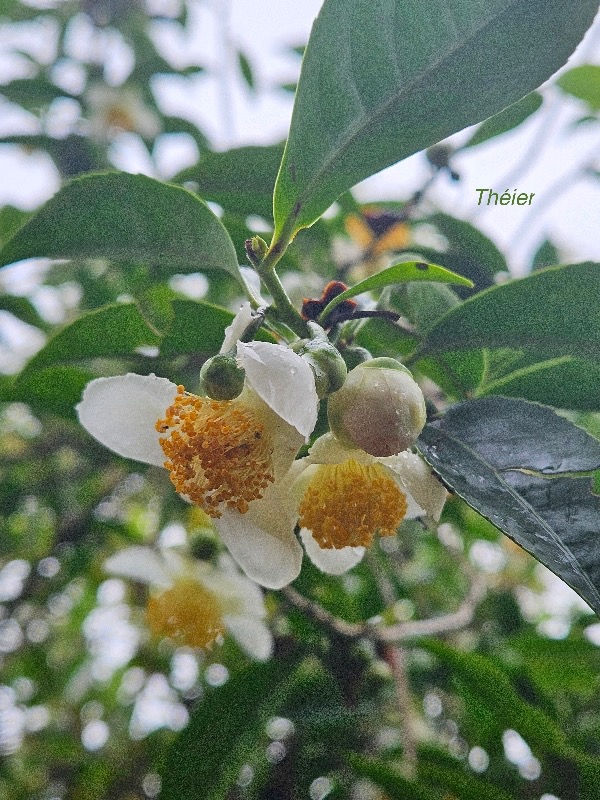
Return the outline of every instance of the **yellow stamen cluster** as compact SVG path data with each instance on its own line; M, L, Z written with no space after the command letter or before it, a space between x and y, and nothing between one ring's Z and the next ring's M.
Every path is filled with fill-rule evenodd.
M299 522L300 526L308 529L321 547L338 549L348 546L369 546L376 532L383 536L394 535L405 515L407 507L406 498L396 483L379 464L363 465L351 459L340 464L324 464L319 466L307 488L299 508L300 515Z
M124 131L133 131L135 126L133 118L125 104L112 104L107 110L105 116L106 122L108 126L118 128Z
M221 517L220 507L225 506L246 514L249 502L263 496L265 488L274 480L270 444L263 425L252 410L237 400L229 401L216 401L186 393L183 386L179 386L177 395L172 405L167 409L165 418L156 422L156 431L169 434L158 439L167 459L165 466L177 491L201 507L210 517Z
M168 636L178 644L193 647L206 647L212 644L225 630L220 606L215 596L196 581L188 578L180 580L171 588L149 598L146 614L148 625L153 633L160 636Z

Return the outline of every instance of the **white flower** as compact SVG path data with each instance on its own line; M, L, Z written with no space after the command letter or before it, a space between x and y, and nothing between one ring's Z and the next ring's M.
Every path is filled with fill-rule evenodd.
M403 520L427 515L438 521L446 498L446 490L420 458L408 450L390 457L374 457L357 448L350 449L341 444L332 434L325 434L315 442L308 456L295 463L292 469L294 481L291 491L297 503L301 537L309 555L318 567L327 572L343 572L358 562L376 534L393 535Z
M89 132L92 139L101 142L111 139L118 132L131 132L138 133L142 138L152 140L161 133L162 125L159 115L144 103L141 93L134 86L112 87L101 84L95 84L90 87L85 95L89 108Z
M119 551L104 562L104 569L111 574L139 581L152 588L147 608L147 621L153 633L172 638L177 644L205 648L213 644L225 631L229 632L243 649L254 659L264 661L271 656L273 648L272 636L264 621L266 614L261 591L255 584L240 574L231 559L222 554L217 567L207 562L189 561L170 550L157 551L141 546L132 546Z
M285 346L261 342L243 343L237 342L237 359L246 376L243 392L234 400L216 401L191 394L164 378L131 374L93 380L86 387L77 410L81 424L100 442L120 455L167 468L178 492L201 507L214 519L216 528L235 559L250 578L269 588L280 588L295 579L301 568L302 548L294 536L294 516L282 501L279 485L287 474L301 445L307 440L316 423L318 403L312 371L305 361ZM237 320L231 328L239 336Z

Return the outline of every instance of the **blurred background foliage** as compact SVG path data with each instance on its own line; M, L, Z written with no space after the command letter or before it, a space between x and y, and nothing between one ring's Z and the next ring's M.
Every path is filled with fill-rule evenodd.
M396 538L383 540L356 569L340 578L323 575L307 563L293 590L266 595L276 654L267 664L253 664L231 639L205 653L151 638L143 617L147 589L107 576L102 563L113 552L132 543L186 548L196 558L211 559L220 547L205 517L173 494L166 473L140 468L97 445L76 423L73 406L91 376L151 371L194 387L202 361L218 349L226 316L206 303L234 309L239 288L226 273L190 273L94 259L64 263L35 262L21 284L13 266L0 277L3 351L0 380L0 559L0 796L9 800L128 800L164 798L374 798L485 800L594 798L600 781L600 624L567 588L455 496L449 500L439 529L406 522ZM243 240L269 230L273 187L283 144L219 150L191 119L166 114L161 99L168 80L182 92L209 68L206 63L183 63L176 50L159 45L158 29L176 41L203 36L194 25L194 4L168 0L91 0L55 2L0 0L0 33L10 55L8 77L0 86L0 113L25 120L24 131L3 136L0 145L50 157L61 181L88 171L123 166L123 136L163 176L196 192L217 210L244 260ZM508 277L512 265L481 229L436 207L429 190L438 182L460 182L455 156L518 127L544 107L544 94L535 93L478 127L461 146L440 145L424 153L430 175L411 196L364 205L348 192L323 220L299 235L282 264L283 280L295 303L320 295L327 280L358 280L409 254L428 259L474 280L476 293ZM363 326L355 342L379 354L400 355L466 292L432 284L411 284L379 300L403 315L403 328L378 318ZM491 369L475 354L452 363L451 355L419 361L419 376L437 401L470 397L485 368L502 377L515 353L496 351ZM600 66L574 67L559 79L560 92L578 98L580 114L571 127L599 131ZM106 331L119 331L111 354L82 358L73 355L74 341L86 333L67 327L81 315L117 303L106 319ZM405 627L402 643L381 644L343 627L377 618ZM33 385L24 362L62 329L62 354ZM465 616L455 630L429 638L416 622L461 609ZM0 242L6 241L30 213L7 205L0 210ZM235 64L250 93L260 94L251 57L236 48ZM535 270L560 261L555 242L541 241L529 268ZM599 408L588 405L570 415L597 436L600 430ZM165 175L168 149L186 154L180 169ZM284 75L280 91L294 91ZM599 176L590 164L584 178Z

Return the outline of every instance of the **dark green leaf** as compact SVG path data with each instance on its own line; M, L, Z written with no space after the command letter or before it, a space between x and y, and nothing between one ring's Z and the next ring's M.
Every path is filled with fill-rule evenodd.
M600 65L585 64L574 68L566 72L558 79L557 84L562 90L571 95L586 102L594 111L600 111Z
M213 354L219 351L222 343L225 329L233 320L235 314L225 309L205 302L188 300L174 300L173 305L173 319L169 328L161 343L160 351L162 356L170 356L190 353L205 354ZM260 331L256 338L265 341L275 341L266 331Z
M566 5L560 0L532 0L525 5L517 0L491 0L483 4L449 4L444 0L418 0L412 3L387 0L365 3L361 0L326 0L313 27L303 63L288 141L275 191L276 237L285 226L286 235L313 223L342 192L375 172L505 108L536 88L564 63L590 25L598 9L596 0L582 0Z
M477 129L473 135L463 147L473 147L519 126L541 107L543 101L541 95L536 92L532 92L517 102L482 123Z
M600 614L600 558L596 545L596 533L600 526L600 498L592 494L590 478L540 477L593 471L600 462L600 442L548 408L523 401L505 398L487 398L454 406L442 419L426 425L417 444L421 453L452 490L577 591L596 611Z
M148 326L135 304L120 304L106 307L84 314L54 336L28 363L23 374L28 376L32 372L51 365L62 364L90 358L132 354L138 347L158 344L158 335Z
M203 198L219 203L227 210L245 216L252 214L258 214L270 220L272 216L272 196L278 169L283 152L283 145L273 145L264 147L252 146L239 148L220 153L210 153L196 165L185 170L176 176L177 182L193 181L197 186L197 190Z
M224 686L212 690L197 706L188 726L177 738L172 748L163 776L162 800L223 800L260 736L269 717L274 715L285 701L299 675L294 669L294 665L284 660L272 660L263 664L253 664L230 678Z
M222 268L238 278L237 260L232 242L222 224L200 199L185 189L142 176L116 172L94 174L75 179L66 185L33 216L0 251L0 266L27 258L40 256L59 259L82 258L106 258L118 261L133 261L161 267L170 272L190 272Z

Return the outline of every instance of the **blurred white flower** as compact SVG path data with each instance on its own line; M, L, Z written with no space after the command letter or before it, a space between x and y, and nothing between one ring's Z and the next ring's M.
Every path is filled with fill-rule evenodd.
M110 574L135 580L148 585L151 589L146 613L149 627L157 635L167 636L180 645L205 648L211 646L224 632L229 632L242 648L254 659L265 660L271 656L273 647L272 636L265 622L266 613L261 592L257 585L239 573L233 561L223 553L217 565L186 559L171 550L156 551L148 547L132 546L119 551L105 561L104 568Z
M161 133L162 129L161 119L157 112L145 104L142 95L138 89L132 86L112 87L102 84L94 84L87 90L85 98L88 106L88 116L89 134L92 139L99 142L104 142L111 139L119 132L130 132L137 133L143 138L149 140L153 139Z

